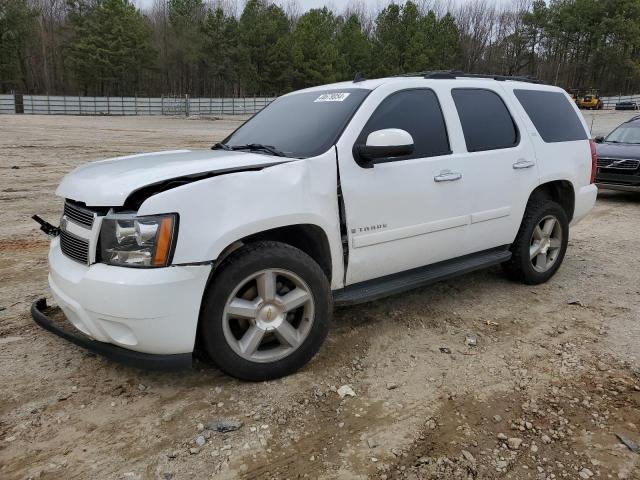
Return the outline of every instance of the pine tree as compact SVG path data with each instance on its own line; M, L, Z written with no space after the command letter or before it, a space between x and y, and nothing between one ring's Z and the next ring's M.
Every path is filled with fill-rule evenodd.
M120 94L135 92L139 86L144 69L150 65L153 53L150 46L150 29L146 20L135 7L126 0L102 0L92 6L82 1L76 2L71 18L71 35L66 46L66 63L83 89L84 93L95 92L101 94Z

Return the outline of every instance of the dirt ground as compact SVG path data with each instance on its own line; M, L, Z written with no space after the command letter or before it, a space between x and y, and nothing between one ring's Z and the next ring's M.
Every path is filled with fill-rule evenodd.
M88 353L35 326L28 311L32 301L47 294L47 239L29 218L35 212L56 223L63 204L53 193L64 173L89 160L139 152L187 147L206 148L238 125L238 120L94 117L0 116L0 478L4 480L34 478L51 479L360 478L640 479L640 454L632 452L615 434L640 444L640 195L602 192L593 213L572 230L567 256L558 274L548 284L532 287L508 281L497 267L358 307L338 309L327 343L315 360L297 374L271 383L246 384L225 376L207 362L198 363L192 371L178 374L148 373L121 366ZM633 113L595 112L586 114L595 134L604 134ZM241 429L221 434L206 429L207 423L223 419L241 420ZM356 396L340 398L337 388L349 384ZM466 335L476 335L478 346L467 346Z

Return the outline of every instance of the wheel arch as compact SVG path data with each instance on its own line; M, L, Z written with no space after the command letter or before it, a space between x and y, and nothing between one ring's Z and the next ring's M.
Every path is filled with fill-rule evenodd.
M562 206L566 213L570 223L573 219L575 208L575 190L573 184L567 180L554 180L539 185L532 191L529 198L541 197L552 200Z
M324 229L318 225L309 223L298 223L285 225L255 232L244 236L228 244L213 262L211 271L208 278L201 301L195 340L194 351L203 351L202 340L202 319L201 319L203 304L207 291L219 271L222 264L233 252L248 244L260 241L277 241L299 249L311 257L320 267L327 277L329 284L336 275L343 276L339 264L337 269L333 260L331 247L328 235Z

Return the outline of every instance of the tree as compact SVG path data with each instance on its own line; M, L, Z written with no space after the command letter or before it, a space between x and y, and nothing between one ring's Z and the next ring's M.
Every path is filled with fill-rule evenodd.
M171 28L172 37L171 46L167 51L168 59L168 66L177 74L172 85L174 92L192 93L202 88L202 83L206 81L204 63L202 56L203 31L206 12L203 0L169 0L168 7L169 24Z
M201 55L205 62L210 85L210 90L221 96L233 95L239 87L239 78L236 66L239 62L238 23L235 17L226 15L222 8L218 8L208 12L203 28L204 36Z
M356 14L352 14L341 24L337 37L337 45L340 57L340 65L339 69L342 78L348 78L358 72L369 74L372 73L371 48L371 43L362 28L361 22Z
M379 75L387 75L401 72L403 65L403 55L405 43L405 37L401 15L402 11L400 6L396 4L391 4L380 12L375 21L375 33L373 45L374 57L376 60L376 66L374 69L374 74Z
M229 95L281 94L296 88L351 78L359 71L370 77L434 69L460 69L472 73L496 73L534 76L567 88L598 89L601 94L640 91L640 0L513 0L507 3L490 0L472 0L450 3L416 0L389 4L380 11L370 7L371 2L352 0L341 17L326 8L303 12L297 0L248 0L239 15L236 0L155 0L145 13L136 9L133 0L0 0L0 91L15 90L54 94L86 92L119 94L141 92L152 94Z
M7 90L19 88L29 89L29 82L27 62L27 45L31 37L33 22L37 12L28 5L27 0L0 0L0 89Z
M296 76L294 85L295 89L326 83L335 82L338 78L338 72L339 56L337 40L337 18L325 7L321 9L313 9L309 11L300 18L293 33L293 63Z
M245 6L239 22L240 61L238 67L241 80L247 92L254 94L261 93L277 93L282 86L280 74L269 60L281 58L283 52L279 49L286 48L288 41L282 39L290 34L289 22L283 10L279 6L269 3L265 0L249 0Z
M153 53L150 47L150 29L145 19L135 7L126 0L100 0L93 6L81 0L75 3L70 18L72 34L66 45L67 65L83 89L84 93L95 92L102 94L124 94L124 92L134 92L139 88L143 70L150 65Z

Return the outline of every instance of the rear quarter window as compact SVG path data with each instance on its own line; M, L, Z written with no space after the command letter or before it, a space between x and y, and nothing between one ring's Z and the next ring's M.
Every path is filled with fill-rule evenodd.
M569 101L563 93L559 92L532 90L514 89L514 93L543 140L547 143L586 140L588 136L578 116Z

